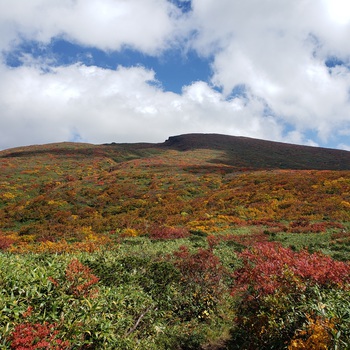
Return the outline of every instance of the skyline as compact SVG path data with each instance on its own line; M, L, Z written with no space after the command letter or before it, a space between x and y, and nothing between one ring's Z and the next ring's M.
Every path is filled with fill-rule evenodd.
M278 0L248 0L243 3L237 0L87 0L34 0L30 2L15 0L8 4L0 3L0 75L0 149L36 144L69 141L94 143L151 142L163 142L170 136L189 133L216 133L307 145L350 150L350 49L346 43L350 33L350 5L344 0L297 1L285 3Z

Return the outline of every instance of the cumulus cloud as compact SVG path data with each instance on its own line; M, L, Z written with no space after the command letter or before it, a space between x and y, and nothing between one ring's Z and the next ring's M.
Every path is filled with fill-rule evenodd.
M0 149L25 144L61 141L70 139L97 143L110 142L162 141L170 135L189 132L214 132L313 145L335 145L341 148L348 148L343 140L344 130L350 130L350 48L348 41L350 30L350 8L344 0L321 0L317 2L298 0L289 2L250 0L243 1L233 0L192 0L191 7L176 6L176 2L188 3L188 0L34 0L30 1L14 0L8 3L0 3L0 48L3 53L11 51L23 42L33 40L45 46L53 39L60 38L85 46L110 52L129 48L148 55L158 56L170 49L195 50L201 57L211 60L213 74L210 81L196 81L184 86L181 93L162 90L162 82L157 80L157 72L140 66L109 69L78 63L62 66L45 58L35 58L28 54L21 57L23 65L15 68L0 63Z
M350 109L349 99L350 73L347 65L338 65L330 68L326 64L327 58L334 56L349 63L350 51L346 41L350 34L349 17L340 16L343 9L346 2L325 0L318 3L303 1L284 2L273 0L263 3L257 0L250 0L243 3L238 1L227 1L221 6L211 0L193 0L193 6L195 10L193 14L194 20L201 28L195 46L204 55L214 54L214 69L213 82L222 87L225 94L229 95L236 86L245 85L253 95L263 99L273 113L281 117L284 122L292 125L301 132L310 129L316 130L321 141L326 143L344 123L349 123Z
M154 54L168 47L176 34L180 12L177 7L165 0L43 0L24 1L20 0L13 0L9 2L0 2L0 21L3 34L0 37L0 44L3 49L20 42L20 40L34 40L47 43L54 37L60 36L83 45L95 47L104 50L119 50L124 46L128 46L146 53Z
M189 132L213 132L251 135L256 137L281 139L283 133L279 124L271 117L260 118L265 105L257 100L238 97L230 100L225 99L223 95L204 82L196 82L184 88L182 94L163 91L155 79L155 73L142 67L118 67L115 71L79 64L55 68L45 73L34 66L23 66L10 70L3 67L1 73L3 78L0 83L0 103L3 107L0 122L0 148L29 144L36 140L42 143L74 139L96 143L113 142L136 142L141 141L162 142L170 135Z

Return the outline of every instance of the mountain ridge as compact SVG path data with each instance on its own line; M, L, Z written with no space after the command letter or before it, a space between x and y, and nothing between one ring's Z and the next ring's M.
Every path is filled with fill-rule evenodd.
M254 168L293 169L300 170L304 169L321 170L350 170L350 151L327 148L292 144L245 137L216 134L184 134L186 135L171 136L164 143L165 146L171 147L183 151L195 148L208 148L227 151L227 155L226 164L233 165L232 161L238 157L243 158Z
M208 134L200 133L191 133L172 136L162 143L112 143L99 145L84 143L65 142L19 147L0 151L0 158L23 157L41 154L48 154L78 156L102 156L116 158L112 155L117 152L121 160L127 160L148 157L150 150L160 153L169 150L175 150L181 152L186 152L201 149L223 152L221 156L212 159L211 163L221 163L229 166L244 167L251 169L280 169L303 170L350 170L350 151L327 148L301 145L244 137L212 133Z

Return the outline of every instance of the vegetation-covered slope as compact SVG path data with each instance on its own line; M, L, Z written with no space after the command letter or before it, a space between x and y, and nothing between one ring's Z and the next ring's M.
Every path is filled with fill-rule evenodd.
M27 147L0 152L1 179L0 186L0 221L4 232L11 232L16 242L56 242L64 239L70 241L82 241L91 234L108 235L112 232L131 232L135 235L147 234L153 226L180 226L192 231L210 232L253 220L294 221L303 218L313 221L349 221L350 184L347 171L281 170L273 167L273 162L281 163L276 154L284 155L284 163L293 168L298 164L306 167L316 163L316 159L321 160L326 170L334 164L346 170L350 165L350 152L330 150L280 144L250 139L243 139L219 135L185 135L171 138L163 144L128 144L96 145L67 143ZM300 157L300 154L312 154L314 158ZM248 157L255 150L256 155Z
M309 170L313 169L324 170L350 170L350 152L332 149L296 145L248 138L214 134L190 134L170 137L164 144L164 146L184 151L195 149L212 149L224 151L222 155L219 159L214 159L211 161L227 164L236 167L240 166L255 169L302 169Z
M28 349L40 349L36 339L48 341L52 349L111 349L269 349L346 348L350 340L349 274L350 270L350 152L292 145L221 135L190 134L172 137L162 144L119 144L99 145L67 143L17 148L0 152L0 267L0 344L5 348L21 349L23 337Z

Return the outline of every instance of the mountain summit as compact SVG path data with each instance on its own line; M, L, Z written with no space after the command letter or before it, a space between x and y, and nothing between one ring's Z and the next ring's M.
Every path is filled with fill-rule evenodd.
M120 164L126 161L137 159L147 158L151 165L156 155L158 161L163 157L163 163L174 166L172 157L166 152L171 150L180 152L176 157L177 161L182 157L191 163L196 165L196 157L205 153L206 162L216 166L223 164L228 172L230 167L235 168L246 168L250 170L259 169L282 169L305 170L350 170L350 151L298 145L243 137L218 134L207 134L195 133L172 136L162 143L115 143L100 145L67 142L23 147L5 150L0 152L0 158L25 158L50 156L65 157L93 158L104 157L114 163Z
M342 150L324 148L298 145L257 139L245 137L232 136L217 134L187 134L170 137L161 145L181 151L187 151L195 149L207 149L224 151L226 155L224 163L235 166L238 163L251 168L292 169L336 170L350 170L350 152Z

